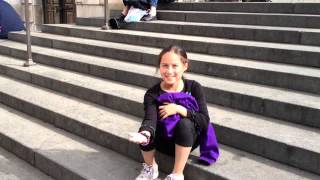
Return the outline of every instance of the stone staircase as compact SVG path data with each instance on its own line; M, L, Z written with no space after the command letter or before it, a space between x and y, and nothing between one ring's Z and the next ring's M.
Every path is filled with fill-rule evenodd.
M48 176L47 176L40 171L29 165L27 163L13 155L7 151L2 148L0 148L0 174L1 180L14 180L21 179L34 180L38 179L45 180L51 180L53 179ZM2 105L1 106L1 110L4 109L8 109L8 108ZM3 114L1 114L1 115L3 119ZM3 111L0 112L3 113Z
M32 33L33 49L33 58L37 65L28 68L22 67L26 52L24 31L9 34L9 40L0 42L0 103L0 124L0 145L4 148L55 179L113 179L117 180L132 179L139 173L141 157L138 146L127 141L127 132L137 131L143 115L143 96L146 90L159 80L155 67L158 55L162 48L172 44L182 45L189 53L190 69L185 78L197 80L203 85L206 95L210 117L215 126L218 139L221 146L221 156L216 164L208 167L197 163L198 149L190 155L185 172L186 179L267 179L320 179L320 10L320 3L180 3L175 3L159 7L159 21L131 24L120 30L104 31L97 27L104 23L102 18L77 18L77 25L56 24L43 26L42 33ZM158 158L162 177L171 170L173 159L163 154L158 154Z

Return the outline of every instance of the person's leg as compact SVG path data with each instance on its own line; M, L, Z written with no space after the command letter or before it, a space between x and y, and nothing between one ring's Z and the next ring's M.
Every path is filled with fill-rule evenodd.
M157 16L156 15L156 6L151 6L150 9L149 14L153 17Z
M150 14L154 16L156 16L156 9L158 2L158 0L151 0L150 3Z
M158 2L158 0L151 0L150 3L150 9L148 15L142 18L142 20L147 21L155 20L157 19L156 16L156 10Z
M193 145L197 142L197 134L196 129L193 122L190 119L184 118L179 121L174 130L175 144L175 161L173 170L171 176L173 175L178 177L178 179L183 179L183 171L185 167L187 161Z
M155 141L145 146L141 145L140 146L140 147L144 162L142 165L143 167L140 173L136 178L136 180L146 180L155 179L159 176L158 167L158 166L155 160Z
M126 16L127 15L129 10L129 6L127 5L125 5L121 13L122 15Z
M145 151L141 150L142 155L145 163L150 166L156 165L155 158L155 150L147 151Z
M122 24L124 23L124 20L126 16L127 15L129 10L129 6L127 5L125 1L123 1L124 5L124 7L122 11L118 17L113 18L109 19L109 26L113 29L120 29Z
M191 147L187 147L181 146L177 144L176 143L175 150L175 162L174 167L172 173L175 174L179 175L183 175L183 171L189 156L191 149Z

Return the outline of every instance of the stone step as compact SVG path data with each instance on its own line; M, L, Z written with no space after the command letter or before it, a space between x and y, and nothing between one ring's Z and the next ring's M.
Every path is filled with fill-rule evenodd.
M151 22L141 22L129 24L123 27L125 29L154 32L171 33L173 34L202 36L223 38L244 40L257 41L284 43L294 44L311 45L320 46L319 39L319 29L303 28L282 27L266 26L244 25L225 24L209 23L186 22L176 21L168 21L158 20Z
M36 169L29 164L28 164L2 148L0 148L0 179L3 180L53 180L53 179ZM4 106L0 105L0 108ZM4 118L7 119L7 117Z
M216 104L259 114L270 117L274 117L296 123L316 127L320 127L320 123L316 120L319 118L319 105L320 99L319 95L313 95L280 89L248 83L240 82L190 73L186 73L186 77L197 80L203 85L206 92L207 101ZM53 49L49 49L33 46L37 51L43 53L34 53L34 61L53 66L92 75L128 84L132 84L146 88L150 87L158 81L157 74L155 68L149 66L130 63L98 57L85 55ZM5 48L1 47L1 49L6 50L9 55L19 58L26 58L25 46L20 43L20 48ZM30 80L30 76L26 75L19 76L15 73L3 69L2 73L9 74L23 80ZM98 95L94 99L90 94L86 99L105 105L105 103L98 98L102 95ZM112 104L111 107L117 105L118 110L128 112L125 106L117 104ZM141 107L140 111L136 108L133 112L138 116L142 116L143 112ZM39 83L43 85L47 84L50 87L54 87L49 83ZM13 42L8 42L8 44L12 43L17 47L17 43ZM134 107L139 107L139 105L130 103ZM59 90L60 85L54 85ZM85 93L91 94L89 91ZM73 92L68 90L67 92Z
M219 142L278 161L310 171L320 174L317 169L319 169L317 164L320 160L320 146L315 145L320 137L320 130L315 128L309 128L265 117L240 112L209 104L208 109L210 115L214 120L218 134ZM6 75L15 78L23 76L25 81L47 88L83 99L130 114L143 118L143 96L146 89L107 80L97 79L97 78L50 67L39 65L30 68L18 67L24 62L11 58L7 58L3 58L8 65L6 67L2 66L2 70L7 71ZM32 105L46 109L53 108L42 104L47 101L44 97L39 100L34 100L30 97L20 97L18 92L4 89L0 91L9 99L15 98L22 102L24 107ZM19 106L12 104L11 100L5 99L3 103L30 114L34 108L29 107L26 111ZM41 113L49 116L50 112L45 111ZM64 112L67 107L59 106ZM50 111L58 113L61 112L55 109ZM75 125L65 129L69 130L75 127ZM40 94L41 92L33 90L34 93ZM75 131L82 136L84 136L82 133ZM73 112L78 114L78 109ZM91 115L90 111L85 112ZM49 122L53 121L45 119Z
M12 152L40 170L56 179L62 180L79 179L88 179L105 180L103 179L117 180L121 179L126 180L130 180L135 178L139 172L140 168L140 163L111 150L106 149L93 143L61 130L39 120L0 104L1 127L0 125L1 146ZM8 79L0 79L2 82L12 87L16 84L19 89L19 83ZM6 81L7 80L13 83L7 84ZM36 97L38 95L32 94ZM40 179L45 179L45 177ZM27 177L22 178L26 179Z
M162 20L156 20L158 21L144 22L140 22L124 25L123 28L127 29L145 31L151 31L158 32L179 34L196 35L213 37L230 38L248 40L269 41L273 42L290 43L294 43L312 45L319 45L318 42L319 37L318 34L319 29L312 28L290 27L282 27L259 25L235 24L229 24L222 22L221 24L217 23L211 23L180 21L176 21L172 20L168 21ZM76 19L76 24L84 26L92 26L101 27L104 23L103 18L97 17L87 18L81 17ZM284 34L283 37L279 37L281 33ZM297 37L297 33L301 35L301 37ZM312 39L313 36L316 39Z
M190 63L190 72L199 73L214 76L255 83L302 91L319 94L320 92L320 70L312 68L289 65L263 62L257 62L243 59L234 59L216 56L204 56L193 58L193 54L189 53ZM79 34L90 34L93 39L98 33L103 33L106 40L117 38L118 41L125 43L126 40L121 40L122 34L130 34L134 37L130 38L138 44L143 44L148 37L134 31L127 31L125 30L118 33L107 33L94 29L80 30L76 32L77 28L66 28L59 29L55 32L63 30L67 35L71 36ZM25 49L25 45L19 43L5 42L0 45L3 49L7 48L20 49ZM157 61L157 54L154 54L152 59L149 59L150 64L156 65ZM137 40L137 36L141 36L141 41ZM233 63L234 60L238 63ZM74 31L78 34L73 33Z
M209 37L223 38L243 40L258 41L283 43L320 46L320 29L293 28L289 28L265 26L236 25L216 24L170 21L166 21L158 20L159 21L132 23L123 28L136 31L127 31L123 30L111 31L103 31L94 27L66 24L58 24L42 25L42 32L49 33L80 37L118 42L124 42L132 44L141 45L149 43L152 46L164 46L162 42L166 39L180 39L181 43L192 37L196 39L195 36L200 38ZM203 48L194 48L193 52L205 52L208 48ZM137 41L137 36L144 36L145 41ZM192 35L185 38L183 35ZM205 43L208 41L203 41L201 42ZM157 33L151 33L153 32L159 32ZM135 41L131 40L134 38Z
M128 132L136 131L139 127L140 123L138 118L73 98L28 84L0 76L1 102L14 108L51 123L57 127L62 128L86 138L90 140L127 155L135 159L139 157L139 153L138 146L130 143L126 140ZM23 120L14 118L6 119L2 118L0 129L1 134L5 134L6 139L10 142L14 142L18 146L24 146L29 151L33 152L35 156L35 163L38 159L45 160L54 160L58 161L54 165L66 163L62 165L70 170L77 170L77 174L62 173L71 176L80 176L85 174L87 179L97 177L94 179L102 179L99 177L115 177L119 175L125 175L131 179L133 175L137 173L137 164L127 159L119 159L119 155L110 151L103 149L89 142L83 141L76 137L57 129L53 129L52 126L40 122L23 114ZM192 153L187 165L185 173L187 179L217 179L261 179L265 178L288 179L314 179L319 178L319 176L309 173L262 158L257 156L221 145L221 159L215 164L209 167L205 167L197 163L198 150ZM164 156L160 157L160 167L166 171L170 171L170 165L173 159ZM119 169L115 173L110 175L110 164L117 166L112 168L112 170ZM126 166L131 168L128 174L122 172ZM25 150L22 156L29 157ZM43 166L51 164L41 161ZM93 155L83 154L84 152L94 153ZM102 173L106 176L99 176L95 173ZM298 138L304 142L307 138ZM46 158L41 158L41 156L50 156ZM32 142L26 143L30 138ZM33 69L38 66L34 66L29 69ZM290 131L282 133L290 134ZM84 166L82 162L88 162ZM93 174L88 173L91 169ZM297 158L304 156L293 156ZM314 137L307 140L314 140ZM63 179L62 176L56 179ZM71 167L71 163L76 165ZM311 148L315 147L313 143ZM294 151L292 155L298 152Z
M189 49L189 47L197 47L197 52L200 52L212 55L243 58L261 61L284 63L307 66L320 67L320 47L315 46L299 45L287 44L279 43L261 42L215 38L188 36L177 36L182 37L177 40L169 40L164 46L174 43L182 44L183 48ZM34 40L34 44L45 46L43 45L49 46L53 44L56 48L68 49L74 51L79 51L80 47L72 48L77 45L65 45L68 47L62 47L61 43L51 43L55 41L64 41L64 43L75 41L75 38L71 37L52 35L45 33L33 33ZM12 40L23 42L25 38L22 33L11 33L8 37ZM130 49L127 44L118 44L119 50ZM143 47L137 45L131 46L135 49L140 48L144 48L145 53L148 48ZM115 58L124 59L123 53L115 53L119 55ZM80 42L90 41L77 38L76 42L80 45ZM117 46L112 43L104 47L113 47ZM95 51L101 51L103 51L95 46ZM103 56L102 52L98 54L96 52L95 55ZM91 40L90 44L98 44ZM45 43L41 43L41 41L49 41ZM93 54L91 50L86 52ZM178 35L171 35L172 38ZM102 42L103 41L99 41L100 47ZM150 42L154 45L154 40ZM130 56L130 60L135 57ZM87 50L90 47L86 47ZM105 56L108 53L104 53Z
M181 21L193 22L214 23L232 24L253 25L273 26L288 27L313 28L320 28L320 15L307 15L289 14L253 13L226 12L215 12L193 11L179 11L161 10L157 10L157 16L160 20Z
M278 13L301 14L320 14L320 3L236 3L229 2L227 3L218 2L220 3L204 2L195 3L197 2L188 3L184 3L180 2L178 3L162 4L159 5L158 9L165 10L171 10L194 11L200 11L223 12L237 12L260 13Z
M121 60L146 64L151 65L156 65L158 56L161 49L142 46L132 45L125 44L85 39L64 36L42 33L34 33L33 38L33 44L73 51L81 53L85 52L88 54L114 58ZM202 54L188 53L191 61L191 66L190 68L191 72L200 73L210 75L218 75L217 71L222 68L217 68L218 64L216 62L213 67L213 61L220 62L229 62L230 66L235 64L232 60L245 66L250 62L255 63L254 61L246 59L232 58L227 58L215 56L210 56ZM10 38L16 41L23 42L25 35L22 33L11 33ZM246 77L242 77L238 75L229 75L223 77L247 81L251 81ZM252 80L256 82L264 84L273 85L274 84L265 82ZM315 93L320 92L317 90L306 90L306 91ZM280 86L287 83L276 83L275 86ZM305 48L305 53L309 53L306 47L302 46L299 48ZM299 90L299 88L290 87L290 85L285 87ZM188 43L181 46L188 48ZM313 47L314 50L320 50L320 48ZM297 45L290 48L298 49ZM135 40L138 42L145 38L143 36L140 40ZM308 89L306 85L300 88ZM319 59L313 63L320 63ZM307 59L310 61L304 61L310 63L312 59ZM100 36L106 33L105 32L101 32ZM189 41L189 45L191 45L193 41ZM260 63L265 65L272 63ZM257 63L251 67L256 67ZM314 74L318 70L314 69ZM313 76L312 73L307 76ZM274 69L275 65L270 69ZM201 39L197 40L201 42ZM292 49L292 50L294 54L294 49ZM90 31L89 33L94 33Z

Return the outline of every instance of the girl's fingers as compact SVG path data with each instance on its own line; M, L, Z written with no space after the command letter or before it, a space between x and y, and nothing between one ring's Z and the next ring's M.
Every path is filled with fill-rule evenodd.
M160 114L166 113L166 111L164 110L160 110L159 113Z
M159 113L160 116L162 116L167 113L165 110L160 110Z
M168 117L168 115L166 113L163 117L162 115L162 119L161 117L162 120Z
M161 116L159 117L163 117L168 113L165 112L163 112L159 114Z
M143 143L147 141L146 137L142 135L139 133L129 133L129 141L139 144Z
M168 105L172 103L166 102L162 103L165 105L159 106L159 109L163 109L164 108Z

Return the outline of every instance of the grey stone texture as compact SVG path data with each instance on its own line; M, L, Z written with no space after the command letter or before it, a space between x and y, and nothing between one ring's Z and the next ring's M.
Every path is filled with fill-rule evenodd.
M136 166L132 164L126 159L121 158L113 152L108 155L105 149L103 150L99 147L63 131L56 129L49 125L12 110L14 114L19 114L9 119L11 123L3 122L7 125L2 127L0 132L8 134L8 138L13 141L18 142L40 155L37 162L41 169L56 178L67 179L71 177L78 177L74 179L95 177L102 180L103 174L108 177L102 169L110 169L110 166L124 165L130 168L133 176L138 168L131 169ZM111 149L115 150L123 154L129 154L129 144L126 139L127 133L136 130L139 126L139 120L135 117L120 113L89 103L85 103L78 99L74 99L45 89L41 89L28 84L1 77L0 82L5 84L11 87L11 95L20 97L25 101L29 102L30 106L39 105L47 109L48 115L52 112L62 113L70 118L70 121L79 121L86 126L94 127L104 133L110 134L109 139L111 139ZM315 178L316 176L281 165L277 163L262 159L244 152L241 152L222 146L222 152L221 160L216 165L202 169L195 160L188 161L188 165L191 175L199 171L199 179L206 179L221 176L224 178L231 178L239 175L238 171L243 167L238 163L243 163L247 166L260 166L260 168L253 169L257 178L264 176L266 171L273 171L272 177L288 179ZM232 160L240 153L245 160L239 162ZM161 167L167 167L170 162L161 160L167 156L160 157L160 162L165 164ZM22 135L13 133L17 132L17 128L23 128ZM21 143L26 139L30 139L30 135L33 137L31 142L27 143ZM228 168L233 171L225 175L224 168ZM46 136L33 136L41 132ZM26 90L31 93L24 95L22 94ZM82 153L89 153L94 152L96 153L85 155ZM198 149L193 155L197 156ZM62 128L70 126L66 124ZM74 133L76 129L69 131ZM99 131L95 134L99 137ZM223 163L226 161L232 161L229 163ZM25 121L20 119L25 117ZM42 97L46 97L45 101ZM91 139L99 139L98 137ZM279 167L276 171L275 167ZM56 103L60 104L57 107Z
M233 3L228 2L226 3L221 2L217 3L183 3L179 2L179 3L164 4L160 4L159 9L168 10L194 11L198 11L221 12L235 12L258 13L272 13L293 14L320 14L319 10L320 6L319 3L237 3L239 2Z
M127 140L128 133L137 131L143 116L143 98L145 90L160 80L156 68L158 55L162 48L170 44L179 44L188 51L190 70L184 75L188 79L195 79L203 86L208 104L208 110L216 131L221 149L221 156L214 165L207 167L198 163L199 149L195 150L190 156L184 173L187 179L319 179L320 171L319 119L320 115L320 66L319 29L318 25L319 13L316 8L320 4L298 3L173 3L170 7L159 6L158 21L129 24L125 29L104 31L97 27L103 25L103 18L77 18L77 25L44 25L41 33L32 33L33 51L33 58L37 65L25 68L22 60L26 57L25 36L23 32L10 33L9 40L0 41L0 103L5 104L0 106L0 145L40 170L56 179L133 179L138 173L142 159L138 146ZM167 174L171 171L174 158L158 153L157 157L160 169ZM112 12L113 16L120 12Z
M192 79L197 79L205 88L208 103L209 102L242 110L282 119L293 122L316 127L320 127L319 122L313 118L318 116L319 109L317 104L319 101L317 96L311 96L305 93L288 92L280 89L276 89L269 87L257 87L248 83L235 82L207 76L197 75L191 73L186 76ZM156 70L154 67L142 66L124 62L120 62L109 60L105 63L101 62L105 60L95 57L90 57L91 61L96 63L87 66L99 66L103 68L111 69L113 73L110 74L109 69L107 75L97 76L109 79L140 86L147 88L151 86L158 81L155 75ZM141 105L134 104L132 101L124 102L120 99L116 99L112 96L99 93L100 92L93 93L87 90L88 89L79 90L79 86L73 86L67 85L67 87L53 83L52 89L69 94L73 94L77 92L76 96L109 107L113 107L124 112L129 112L128 106L136 107L140 107ZM71 53L58 50L56 50L54 54L60 58L71 57ZM87 60L89 56L85 55L74 54L73 61L78 61L83 62ZM39 51L47 55L53 53L53 50L40 48ZM142 115L143 113L142 109L134 111L136 116ZM126 68L129 66L135 68L130 71ZM69 68L64 66L57 66L61 68ZM50 88L52 83L50 83L46 87ZM64 64L68 64L68 60L66 59ZM296 79L292 80L292 82L297 83ZM40 83L34 82L34 83L42 85L41 80ZM307 116L307 114L314 114L311 116ZM81 68L76 71L81 72ZM23 78L28 77L26 74ZM304 102L308 99L308 103ZM50 65L50 62L45 64Z
M138 173L140 166L140 164L117 153L103 148L80 138L55 128L49 124L43 123L27 115L18 112L10 108L1 105L1 116L7 118L2 118L1 127L1 133L6 135L5 139L19 145L25 149L27 149L35 155L33 165L49 175L56 179L63 179L67 180L74 179L118 179L133 179ZM7 147L7 149L17 155L20 154L15 149L16 146Z
M257 129L262 120L255 117L246 122L247 117L242 118L240 114L235 114L235 119L244 121L237 122L234 120L233 124L228 128L225 119L234 118L227 113L229 111L225 109L218 113L221 115L225 113L226 117L219 117L220 121L215 121L219 139L222 143L257 154L304 169L309 170L316 172L318 168L317 164L320 159L320 149L313 144L309 147L314 150L307 149L303 138L299 142L296 137L290 137L295 139L296 143L289 145L290 141L284 142L287 139L280 139L276 136L270 139L273 130L278 131L276 123L270 125L265 135L258 131L257 132L251 131ZM129 114L134 115L138 112L142 112L142 101L145 89L135 89L130 86L104 80L98 80L75 73L62 71L58 69L38 65L33 68L33 77L39 76L37 79L50 79L54 82L61 82L60 88L49 87L44 84L40 84L33 80L32 83L57 91L67 94L86 100L94 101L95 98L89 99L89 95L93 97L97 94L103 94L102 100L106 102L105 106ZM92 138L92 132L96 131L84 123L79 123L76 119L77 115L75 116L71 114L67 115L63 114L67 109L67 107L55 107L46 100L47 106L31 97L19 99L7 97L2 103L34 116L32 110L28 112L20 104L25 104L25 106L30 106L43 107L41 114L46 114L49 119L44 121L51 122L56 126L100 144L104 145L123 154L127 154L127 142L123 138L113 137L117 143L105 144L98 138ZM252 102L249 98L239 96L238 104L233 104L237 101L231 101L231 107L239 106L240 109L248 105L255 111L261 111L253 109L261 106L260 104L256 105L252 103L262 103L262 101ZM288 123L283 131L293 132L297 133L299 127L295 128L293 124ZM8 66L11 70L24 68L17 68L11 65L21 63L21 61L6 59L12 67ZM301 137L309 137L315 141L318 139L306 131L301 131ZM212 117L216 116L217 110L215 106L209 105L209 111ZM233 130L239 123L246 124L243 129ZM293 149L296 153L294 154L288 153L286 149ZM54 101L66 101L68 99L61 100L56 96ZM41 93L46 93L39 90L37 94L41 99ZM19 96L19 92L15 92L10 96ZM139 113L138 117L143 118L143 113ZM267 128L268 123L264 123L264 129ZM130 105L133 101L138 105ZM86 132L91 132L89 137ZM3 93L8 94L8 92L4 90ZM38 90L32 90L35 94ZM88 90L88 93L82 93ZM309 161L304 159L308 157ZM212 97L210 93L206 93ZM75 110L80 112L80 109ZM252 123L249 126L248 122ZM87 111L85 113L91 113Z
M3 180L51 180L53 179L38 170L29 164L15 156L14 154L10 153L2 148L0 148L0 179Z
M237 58L239 65L233 63L234 58L226 58L215 56L216 57L208 56L203 56L196 54L193 56L190 52L190 70L191 72L217 76L232 79L275 86L308 92L319 94L320 90L320 83L318 77L320 77L319 72L314 70L311 68L306 68L295 66L288 67L287 65L277 65L272 63L262 62L261 63L248 61L248 60ZM136 62L141 62L143 57L134 45L127 45L126 51L119 48L119 44L112 44L114 47L106 46L99 48L92 44L101 42L92 40L93 43L84 44L65 42L59 42L59 49L74 50L72 51L81 52L86 48L94 55L104 54L103 56L120 59L125 61ZM147 58L147 61L142 61L146 63L144 64L153 65L157 64L157 55L160 50L153 48L154 49L148 48L151 50L144 53L150 52L151 57ZM191 42L193 41L179 43L180 44L187 49L192 51L196 48L207 49L203 43L198 41L198 45ZM70 63L70 68L79 70L74 63L71 62L64 65L66 67ZM82 63L77 64L85 69L80 72L85 72L90 68ZM294 74L298 72L306 74L302 76ZM77 42L82 41L79 38ZM90 44L93 46L89 49ZM18 53L14 53L15 57ZM119 76L123 78L127 76ZM293 54L295 51L291 50ZM19 33L14 36L20 35ZM57 38L63 38L58 36ZM275 72L276 69L279 72ZM44 44L37 44L40 45Z
M295 44L314 45L319 45L318 35L319 31L318 29L307 28L293 27L287 27L261 26L242 24L229 24L189 22L171 21L160 20L155 22L151 23L140 22L126 25L124 28L133 30L157 32L179 34L202 36L214 37L235 39L274 42ZM88 23L95 19L94 18L90 18L81 21L81 25L92 25ZM99 24L95 25L99 27Z
M201 12L175 11L159 10L157 13L159 18L163 20L176 21L200 22L207 23L219 23L230 24L253 25L272 26L289 27L312 28L319 28L320 26L318 22L320 18L320 16L313 15L307 16L309 15L301 15L271 14L237 13L215 12Z

